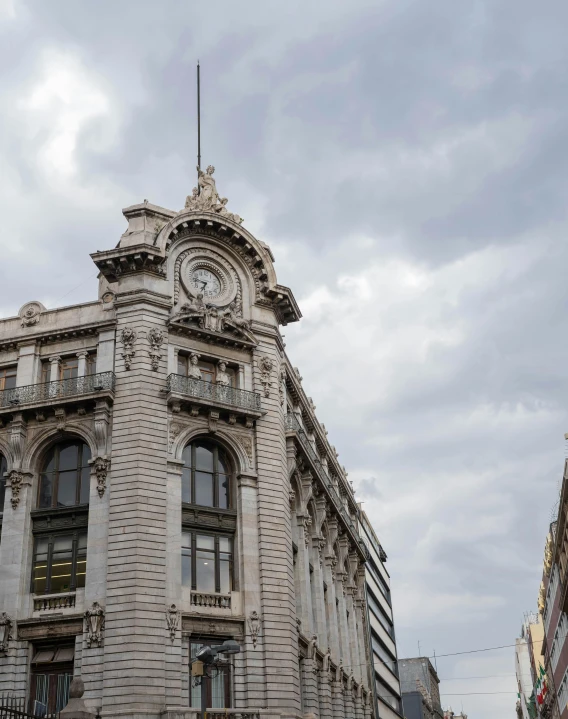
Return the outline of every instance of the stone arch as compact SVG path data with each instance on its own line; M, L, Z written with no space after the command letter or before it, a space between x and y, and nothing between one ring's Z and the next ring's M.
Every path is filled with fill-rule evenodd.
M92 457L97 457L97 446L94 434L91 430L78 423L71 422L67 422L64 431L59 430L55 427L47 427L34 438L26 447L22 461L22 469L37 475L39 471L40 463L47 450L53 445L70 439L77 438L87 443L90 449Z
M0 454L4 456L7 463L8 471L10 471L12 467L13 461L13 457L11 448L7 439L0 437Z
M171 450L176 460L181 461L184 448L191 442L200 438L216 442L223 447L228 454L234 466L235 476L248 472L249 462L245 449L232 435L222 430L213 433L204 427L184 427L179 433L175 439Z

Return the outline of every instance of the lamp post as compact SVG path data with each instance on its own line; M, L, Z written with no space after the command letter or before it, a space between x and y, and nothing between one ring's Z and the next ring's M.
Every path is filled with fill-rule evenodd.
M226 654L227 655L239 653L242 647L234 640L226 640L222 645L205 646L200 649L192 663L192 676L201 676L201 719L206 719L207 699L209 684L211 678L208 672L208 668L214 664L219 654Z

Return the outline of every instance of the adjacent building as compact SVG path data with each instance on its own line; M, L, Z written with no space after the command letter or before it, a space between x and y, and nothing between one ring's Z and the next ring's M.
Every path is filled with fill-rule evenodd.
M519 719L534 719L537 715L537 698L536 693L540 678L544 672L544 664L542 652L544 633L543 623L539 614L529 613L525 617L521 630L521 635L516 639L515 650L515 670L517 682L518 697L516 710Z
M441 705L439 687L440 680L434 667L428 657L416 657L418 658L400 659L398 664L402 695L402 700L405 719L444 719L444 714Z
M368 549L368 558L365 566L366 598L369 634L368 639L372 661L373 686L376 715L384 719L402 717L402 705L392 604L390 590L390 577L385 566L387 556L365 512L361 508L359 522L360 534Z
M541 653L544 664L544 669L539 676L535 676L535 696L540 716L547 717L551 716L568 719L568 576L567 572L568 540L567 514L568 510L568 480L567 476L568 462L566 462L560 496L557 520L552 523L546 540L542 579L538 600L538 606L542 619L544 630Z
M218 195L210 166L180 212L143 202L122 210L129 225L115 247L91 255L100 273L98 297L89 303L48 310L38 301L27 302L16 316L0 320L0 672L0 689L51 714L66 703L71 676L83 677L87 705L103 717L144 718L195 716L201 689L190 677L190 663L201 645L235 639L243 650L219 667L208 690L207 705L216 709L230 707L252 715L365 719L377 714L372 692L379 685L379 716L400 715L396 652L385 560L366 517L362 522L352 488L281 339L280 326L301 319L292 291L278 283L270 248L247 231ZM436 712L440 704L430 663L423 684Z

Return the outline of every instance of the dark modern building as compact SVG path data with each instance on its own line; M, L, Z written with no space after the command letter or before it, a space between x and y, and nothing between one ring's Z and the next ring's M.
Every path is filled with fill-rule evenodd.
M418 658L401 659L398 664L402 695L403 708L405 719L443 719L444 715L441 705L439 687L439 679L435 668L427 657L416 657Z

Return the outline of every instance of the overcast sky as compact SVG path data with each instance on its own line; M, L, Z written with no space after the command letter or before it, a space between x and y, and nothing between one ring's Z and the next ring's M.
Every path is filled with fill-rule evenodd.
M0 0L0 109L1 315L12 315L28 300L40 300L49 308L96 298L96 272L88 253L114 247L126 225L120 209L143 199L178 210L195 181L195 61L202 60L203 165L214 163L219 190L250 231L273 248L279 281L293 289L305 318L284 330L289 351L389 555L399 655L442 654L514 643L525 611L536 608L545 538L563 469L568 363L566 310L568 154L567 2L536 3L526 0L281 0L196 2L131 0ZM515 699L513 648L438 660L444 706L463 707L471 719L514 717Z

